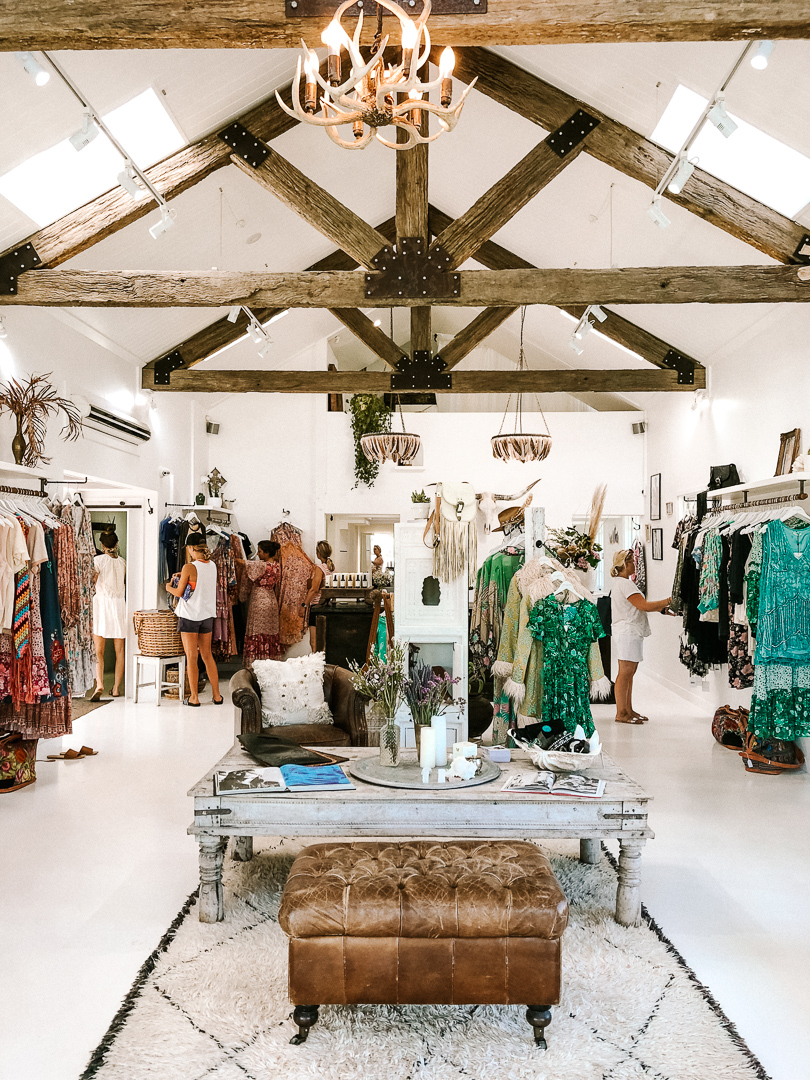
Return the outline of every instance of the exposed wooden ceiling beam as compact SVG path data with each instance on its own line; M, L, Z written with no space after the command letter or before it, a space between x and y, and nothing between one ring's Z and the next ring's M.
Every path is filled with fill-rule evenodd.
M518 309L513 307L489 308L482 312L457 334L451 340L439 353L441 359L445 361L447 368L454 368L479 344L512 315Z
M543 140L499 180L469 209L437 236L433 246L441 245L450 255L451 261L447 269L456 268L475 253L482 244L501 228L541 190L566 168L586 147L592 133L561 158Z
M372 259L388 241L356 214L309 178L275 151L271 150L266 160L259 167L254 167L236 155L232 155L231 161L246 174L277 197L287 206L362 265L369 266Z
M489 0L485 15L431 15L431 37L438 43L455 45L644 41L696 41L742 39L751 37L804 38L808 36L806 3L798 0L615 0L608 5L591 0L542 0ZM0 5L0 50L51 49L113 49L290 48L298 46L301 36L312 44L323 25L313 18L286 19L284 0L230 0L226 6L205 3L179 5L173 0L146 0L123 8L90 0L74 0L69 4L54 4L52 0L29 0L24 4ZM369 44L376 24L369 18L364 29L364 41ZM386 18L386 32L396 32L392 20Z
M599 325L599 332L658 367L666 367L665 358L673 350L673 346L613 311L606 310L607 320ZM477 262L489 269L495 270L510 269L535 269L532 264L492 241L487 241L473 256ZM446 229L454 219L431 205L430 212L431 230L435 235ZM584 312L584 306L568 305L560 308L578 320ZM680 349L675 351L685 355Z
M396 368L403 357L403 350L365 315L362 311L355 308L334 308L330 311L362 342L373 352L382 359L392 368Z
M179 352L187 369L195 366L217 352L240 339L246 334L248 321L244 313L240 314L235 324L223 317L163 352L162 356L175 351ZM343 251L335 251L307 268L308 271L353 270L358 263ZM288 309L284 307L257 307L252 309L256 318L263 324L272 318ZM378 231L390 241L395 239L395 220L391 218L378 226ZM144 365L144 372L152 371L159 357Z
M804 303L810 301L810 268L794 266L691 267L599 269L545 269L459 272L459 296L414 298L396 296L377 300L377 306L413 307L423 304L463 307L514 307L522 304L564 306L579 304L669 304ZM0 306L141 307L145 308L250 306L261 307L338 308L370 306L365 291L365 274L344 271L279 273L226 271L114 272L74 270L46 270L25 272L19 279L16 295L0 295Z
M579 107L599 118L601 122L588 138L586 152L606 164L654 189L671 164L674 156L636 132L493 52L483 48L457 49L455 75L466 82L477 76L476 89L547 130L554 130ZM665 197L779 261L786 262L791 259L807 229L697 167L679 195L665 192ZM656 229L653 224L642 216L637 227ZM810 32L810 22L806 22L808 36Z
M395 172L396 178L396 218L398 247L402 247L400 241L408 237L422 241L424 252L429 246L428 195L428 144L419 144L409 149L396 152ZM431 307L421 306L412 308L410 314L410 343L411 353L418 351L431 351ZM422 113L422 131L427 134L427 113ZM399 131L398 136L402 137L403 133Z
M692 391L705 387L705 370L697 371L693 385L679 385L676 371L661 371L644 368L616 370L536 370L520 372L490 370L453 372L450 390L436 389L437 393L481 394L486 393L622 393ZM170 392L237 393L374 393L391 392L391 374L384 372L274 371L249 369L229 371L176 371L172 373L170 385L149 387L155 391Z
M53 268L155 210L157 203L150 197L135 200L118 186L11 246L4 254L28 243L32 244L42 260L42 268ZM219 169L230 165L232 150L216 133L185 147L144 171L155 188L170 201ZM282 111L273 96L238 117L238 121L264 142L268 142L296 126L298 122ZM290 100L290 84L280 92L286 101Z

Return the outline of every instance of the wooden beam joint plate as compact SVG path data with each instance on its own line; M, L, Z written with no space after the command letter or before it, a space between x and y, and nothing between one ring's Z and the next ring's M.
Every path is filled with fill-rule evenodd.
M335 4L334 0L285 0L285 14L288 19L315 17L334 16ZM487 0L432 0L431 13L436 15L487 14ZM375 0L359 0L344 12L345 18L356 17L362 13L365 18L377 17L377 5ZM418 17L423 9L423 0L394 0L410 17Z
M584 110L580 109L555 131L549 134L544 143L560 158L563 158L587 136L601 121Z
M391 391L419 391L448 390L452 388L452 374L445 371L446 365L439 355L434 356L427 350L414 350L412 358L405 357L398 366L398 371L391 376Z
M810 234L804 234L792 257L793 263L810 264Z
M389 300L401 297L419 299L424 296L433 298L450 298L460 294L460 278L458 274L445 270L444 266L452 266L451 257L443 247L436 246L429 250L426 241L420 237L404 237L399 240L396 246L386 245L371 259L371 268L378 273L365 275L365 298L375 300Z
M175 350L155 362L153 372L153 381L155 386L166 386L170 385L171 379L171 372L183 368L184 362L179 350Z
M694 360L680 353L673 349L670 349L663 358L663 363L668 367L677 371L678 375L677 380L679 385L694 385L695 379L694 375L696 364Z
M15 295L17 291L17 280L20 275L28 270L40 265L42 261L32 244L28 243L0 257L0 295Z
M241 124L235 122L219 133L219 138L232 148L237 155L255 168L259 167L270 154L270 149Z

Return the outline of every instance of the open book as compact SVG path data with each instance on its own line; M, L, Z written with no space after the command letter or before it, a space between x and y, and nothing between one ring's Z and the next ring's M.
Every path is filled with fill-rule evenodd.
M334 790L356 790L339 765L313 767L294 765L284 765L280 767L250 767L215 773L213 778L215 795L224 794L264 794L284 792Z
M550 771L540 771L532 774L524 773L511 776L501 790L505 791L532 794L549 794L567 797L600 798L605 790L605 780L587 777L576 773L557 773Z

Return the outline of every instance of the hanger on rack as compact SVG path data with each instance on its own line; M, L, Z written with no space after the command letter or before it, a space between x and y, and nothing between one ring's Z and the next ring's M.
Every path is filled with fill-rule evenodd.
M580 589L578 585L575 585L561 570L555 570L551 577L552 582L559 582L553 593L554 596L558 596L565 592L568 592L576 596L581 600L585 599L584 594Z

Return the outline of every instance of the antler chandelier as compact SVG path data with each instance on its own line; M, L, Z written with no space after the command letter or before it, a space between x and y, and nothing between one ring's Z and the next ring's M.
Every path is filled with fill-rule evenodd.
M378 24L370 61L366 63L361 55L360 40L363 16L360 12L352 39L341 26L341 19L348 8L356 6L356 0L344 0L320 38L328 50L326 80L320 75L318 55L302 41L303 57L299 57L292 93L292 109L287 106L276 91L278 103L285 112L303 122L322 127L333 141L347 149L364 149L374 137L386 146L398 150L433 141L456 125L466 98L476 79L465 88L457 104L452 105L452 76L455 60L452 48L445 48L440 59L439 78L431 82L421 82L418 72L427 62L431 45L426 22L431 9L431 0L425 0L422 12L416 21L411 20L393 0L378 0ZM382 11L384 7L399 19L401 30L401 52L397 63L386 64L383 56L390 37L382 38ZM384 138L378 129L392 125L408 134L402 143ZM435 115L441 129L430 136L421 132L424 113ZM341 49L348 51L351 62L351 76L342 82ZM352 125L354 140L350 141L338 135L337 127ZM431 103L427 98L429 91L440 91L440 104ZM300 96L302 61L305 75L305 90L303 107ZM319 108L318 85L323 91Z
M552 440L544 414L535 395L535 401L546 428L546 434L531 434L523 432L523 394L516 394L514 430L512 434L502 434L504 425L512 400L510 393L498 435L491 438L493 456L504 461L515 460L525 462L532 460L540 461L547 457L551 450ZM524 326L527 307L523 306L521 310L520 333L520 346L517 370L522 371L528 370L524 348Z

